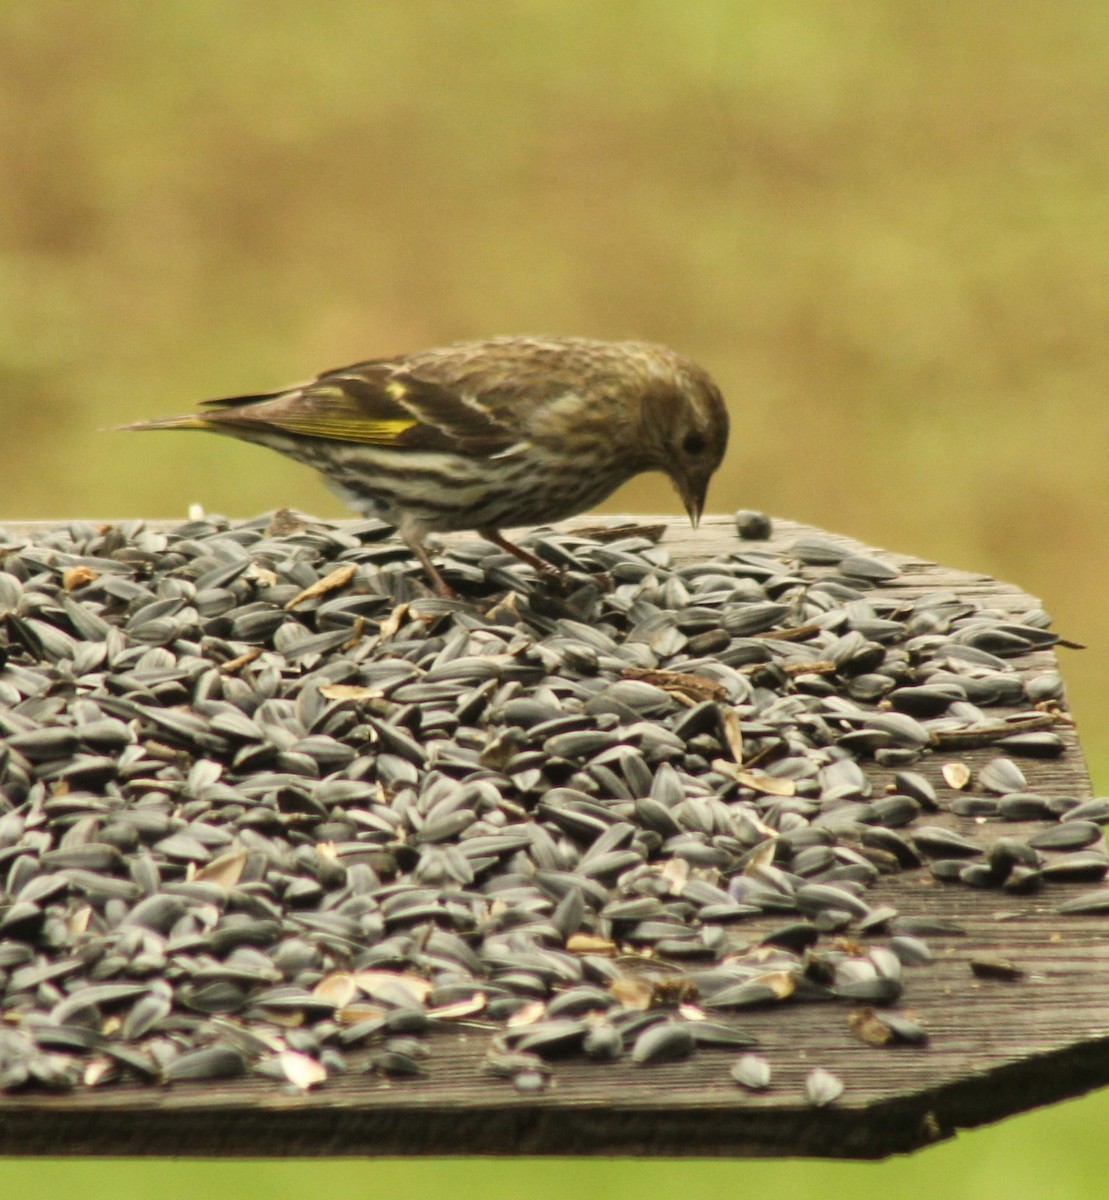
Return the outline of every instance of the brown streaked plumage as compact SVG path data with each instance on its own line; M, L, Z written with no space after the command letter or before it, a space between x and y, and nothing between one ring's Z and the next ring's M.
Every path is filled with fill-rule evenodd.
M203 429L266 445L320 471L331 488L358 510L395 524L441 595L451 591L429 559L423 540L428 532L473 529L542 571L550 567L502 537L500 528L552 522L588 509L640 471L660 470L670 477L694 525L701 515L708 483L725 452L729 421L719 390L704 370L663 345L554 337L500 337L459 343L396 358L367 361L324 373L312 381L271 393L209 401L199 414L135 423L125 429Z

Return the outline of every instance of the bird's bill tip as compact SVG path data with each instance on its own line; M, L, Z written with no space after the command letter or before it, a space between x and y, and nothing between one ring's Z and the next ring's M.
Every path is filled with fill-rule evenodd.
M700 485L682 479L678 484L679 493L693 528L698 528L704 508L708 483Z

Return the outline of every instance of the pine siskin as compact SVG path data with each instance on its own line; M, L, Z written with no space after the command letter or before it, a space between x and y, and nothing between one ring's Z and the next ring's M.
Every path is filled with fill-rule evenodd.
M438 593L453 594L429 558L423 539L430 532L473 529L542 572L551 566L501 536L502 527L550 523L589 509L637 473L658 469L669 476L695 526L701 514L710 477L722 461L729 423L720 390L700 367L663 346L628 341L611 343L577 338L501 337L426 350L409 356L358 363L278 392L208 401L206 413L129 424L126 429L203 429L266 445L321 472L330 488L356 509L392 524L419 559Z

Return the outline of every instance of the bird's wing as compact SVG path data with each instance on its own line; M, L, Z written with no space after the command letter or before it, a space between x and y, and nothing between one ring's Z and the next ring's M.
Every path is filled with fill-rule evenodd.
M482 458L502 453L521 441L521 430L507 418L505 408L484 404L479 395L465 387L451 386L407 372L394 361L374 361L326 372L313 381L271 394L234 397L206 402L206 407L216 410L204 418L211 426L266 427L296 435L342 442L394 447L400 450L452 452Z

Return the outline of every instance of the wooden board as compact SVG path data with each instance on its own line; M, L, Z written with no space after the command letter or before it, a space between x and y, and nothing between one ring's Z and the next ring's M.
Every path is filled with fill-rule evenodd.
M773 1087L763 1095L742 1092L728 1077L735 1052L704 1050L688 1061L651 1066L563 1061L546 1093L527 1096L479 1072L488 1034L478 1031L434 1034L427 1076L402 1082L366 1075L339 1077L317 1092L292 1095L265 1079L163 1088L132 1085L64 1095L0 1095L0 1154L258 1156L416 1155L662 1155L879 1157L913 1149L967 1128L1109 1083L1109 925L1103 917L1060 917L1055 906L1079 885L1050 885L1036 896L1018 896L938 884L920 869L882 878L866 895L869 902L958 921L967 936L929 939L937 960L926 968L908 968L904 1007L913 1011L932 1036L927 1047L872 1048L851 1036L845 1004L799 1005L786 1021L778 1011L747 1011L736 1022L753 1033L774 1069ZM882 594L911 597L931 589L947 589L1017 615L1038 603L1009 584L892 554L903 575ZM781 548L812 529L778 521L770 543L739 543L731 518L709 518L696 533L673 525L664 540L678 560L704 559L741 548ZM1061 725L1068 749L1059 761L1020 760L1033 790L1084 797L1090 786L1074 730ZM841 1074L847 1088L836 1104L813 1109L802 1096L805 1074L817 1064ZM981 954L1012 959L1028 973L1018 982L973 979L967 962ZM1055 654L1044 651L1020 659L1020 670L1037 673L1055 666ZM986 827L986 836L1021 836L1024 827L1009 822ZM997 754L987 748L955 755L974 767ZM918 769L937 779L941 755L927 755ZM931 823L963 827L966 819L937 813ZM876 782L884 784L891 772L873 767ZM773 923L751 921L752 934Z

